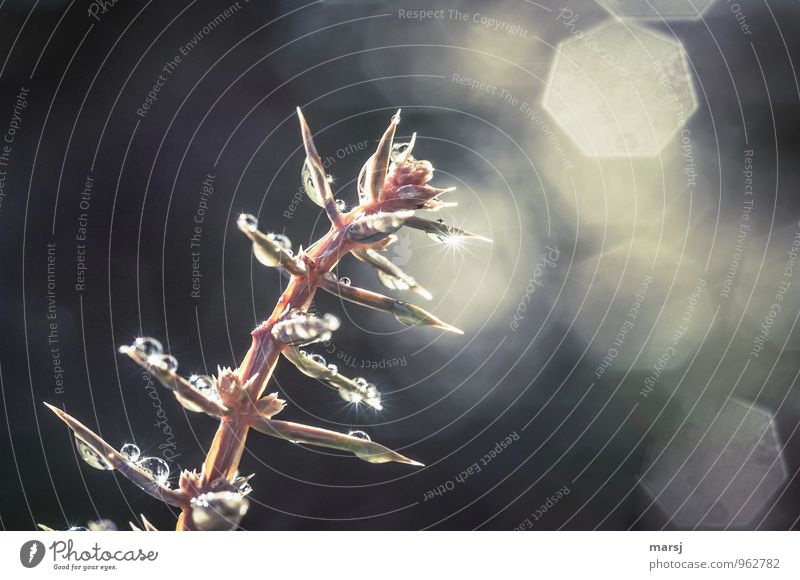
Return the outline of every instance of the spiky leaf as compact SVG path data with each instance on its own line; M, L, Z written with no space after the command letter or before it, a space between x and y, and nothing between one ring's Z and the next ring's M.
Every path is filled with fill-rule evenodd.
M252 427L262 433L296 443L301 443L344 451L352 453L362 460L373 463L397 462L417 466L423 466L423 464L369 440L328 430L296 423L276 420L258 419L252 423Z
M56 414L73 432L76 437L102 457L104 461L150 495L173 506L180 506L183 502L183 497L181 493L164 485L151 474L125 458L118 451L99 436L77 420L62 410L52 405L45 403L48 408Z

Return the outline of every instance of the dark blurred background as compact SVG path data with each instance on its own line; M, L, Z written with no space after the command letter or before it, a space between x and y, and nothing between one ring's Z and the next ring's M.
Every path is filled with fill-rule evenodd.
M388 255L435 294L429 310L465 331L464 337L399 325L394 319L320 296L315 307L344 319L331 342L314 349L347 373L375 382L384 394L383 413L353 407L282 361L272 382L289 404L280 417L337 430L359 429L427 466L378 465L250 434L241 471L256 474L245 529L783 529L798 528L800 445L798 227L798 78L800 7L797 1L697 2L703 17L685 18L686 2L652 0L658 11L635 13L641 2L402 2L373 0L116 2L0 0L0 178L0 265L1 521L3 529L66 528L104 517L122 526L143 512L158 528L173 525L173 513L120 476L92 469L78 458L70 434L42 403L60 406L117 445L130 442L169 461L174 485L180 469L199 467L216 426L210 418L185 412L167 390L150 388L139 369L115 351L138 335L160 338L186 374L236 365L249 347L249 330L271 310L281 291L281 278L258 264L234 222L241 211L256 214L264 230L281 232L306 247L326 230L325 216L300 191L303 156L294 107L302 106L340 198L353 205L357 174L395 110L402 107L401 140L418 131L416 156L433 161L439 187L457 186L443 218L493 238L494 244L439 245L419 232L404 230ZM373 271L346 259L338 271L360 286L381 290ZM631 68L624 84L596 63L606 53ZM619 129L618 154L595 156L590 149ZM635 150L651 137L658 150ZM614 14L652 17L616 22Z

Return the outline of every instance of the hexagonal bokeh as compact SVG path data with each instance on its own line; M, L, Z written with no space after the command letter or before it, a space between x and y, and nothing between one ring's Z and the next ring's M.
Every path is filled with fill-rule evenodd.
M770 413L735 400L727 400L715 421L716 410L695 411L665 449L672 433L667 433L649 444L643 460L641 485L646 495L669 518L672 526L682 529L746 528L756 524L775 495L785 483L788 477L778 437Z
M700 17L715 0L600 0L602 4L612 13L621 17L649 19L680 20L694 20Z
M800 334L794 320L800 309L800 284L784 284L788 279L784 273L791 270L800 246L800 226L795 222L779 228L773 228L764 235L752 237L747 243L747 251L740 259L738 272L730 266L731 258L727 256L726 284L729 279L733 290L731 294L738 313L730 318L738 320L740 312L744 312L743 327L748 338L748 348L757 355L764 349L770 348L766 343L781 351L800 350Z
M679 41L623 21L610 21L585 32L579 30L560 44L547 84L543 106L576 144L589 156L628 156L655 155L665 146L696 109L697 105L685 52Z

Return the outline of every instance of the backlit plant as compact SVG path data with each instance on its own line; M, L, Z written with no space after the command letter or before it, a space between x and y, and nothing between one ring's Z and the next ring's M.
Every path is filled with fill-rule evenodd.
M180 510L176 530L224 530L236 528L249 507L250 478L239 475L239 465L250 429L294 443L324 447L348 452L369 463L397 462L417 466L422 464L373 441L360 430L346 434L272 418L284 409L285 403L276 393L264 394L281 355L302 373L332 387L345 401L382 410L379 390L362 378L347 378L320 356L301 350L304 345L328 340L341 323L333 314L315 315L309 309L318 288L358 305L389 313L404 325L428 325L453 333L463 332L415 305L351 285L346 278L338 278L332 271L347 253L376 269L381 282L390 289L411 292L429 300L432 295L382 253L397 239L394 233L403 226L421 230L440 243L459 243L465 238L487 239L443 223L415 215L416 210L436 210L451 205L438 198L449 190L428 185L434 173L430 162L412 157L416 133L407 144L393 144L400 111L393 117L374 154L364 164L357 182L359 204L349 211L336 199L302 113L297 109L306 156L302 177L310 199L325 210L331 224L330 231L308 248L293 254L290 241L284 235L262 232L254 215L239 215L236 225L250 239L256 260L285 274L290 280L270 316L252 332L252 345L237 369L219 368L216 376L179 376L177 360L155 339L139 338L119 350L154 376L189 411L204 413L220 423L201 470L181 471L176 489L169 485L169 464L157 457L141 457L139 447L129 443L117 449L60 408L47 405L74 433L78 452L89 465L98 469L116 470L152 496ZM112 524L105 520L89 525L95 529L108 529ZM143 528L154 529L143 517Z

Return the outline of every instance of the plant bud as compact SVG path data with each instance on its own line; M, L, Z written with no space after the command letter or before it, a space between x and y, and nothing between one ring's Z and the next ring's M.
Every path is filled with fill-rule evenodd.
M381 200L385 177L386 177L391 157L393 146L393 140L396 128L400 120L400 109L393 117L389 126L383 135L379 143L376 151L369 159L364 167L364 187L359 189L359 198L362 204Z
M191 499L191 515L194 526L200 531L228 531L236 528L249 508L249 500L241 494L229 491L210 492Z

